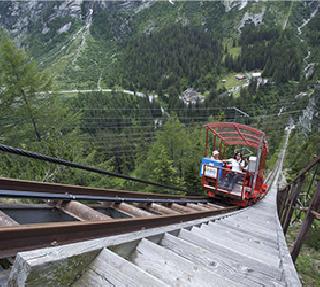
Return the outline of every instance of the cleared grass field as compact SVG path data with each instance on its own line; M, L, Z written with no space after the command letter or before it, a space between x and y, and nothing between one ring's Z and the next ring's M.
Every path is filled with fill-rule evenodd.
M234 77L239 73L229 73L227 74L226 74L222 77L220 79L217 85L217 88L220 89L224 88L228 90L229 90L235 87L240 86L244 84L246 80L238 80Z

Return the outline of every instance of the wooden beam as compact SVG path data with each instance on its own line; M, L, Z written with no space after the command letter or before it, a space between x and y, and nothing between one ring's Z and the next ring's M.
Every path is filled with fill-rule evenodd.
M14 220L8 215L1 211L0 212L0 226L4 227L5 226L17 226L20 224Z
M295 240L292 250L291 255L293 261L295 261L299 254L304 239L308 232L313 221L316 216L314 213L319 214L320 208L320 182L318 182L317 186L317 190L311 202L305 219L302 224L301 228L297 237Z
M307 212L309 208L308 207L294 206L294 209L298 210L302 212Z
M184 213L194 212L194 211L191 207L183 206L185 205L176 204L172 204L171 206L171 210L172 209L179 212Z
M299 173L295 178L293 181L294 182L298 182L301 176L303 176L311 169L319 163L320 163L320 156L317 157L303 169L299 172Z
M277 196L277 207L278 215L280 222L283 222L282 219L285 209L288 199L288 197L291 191L291 185L289 184L285 186L285 188L278 189Z
M134 217L141 217L150 216L154 216L156 215L149 212L143 210L135 206L124 203L120 203L122 204L117 204L113 205L113 208L117 209L121 211L123 211L133 216Z
M320 220L320 213L312 210L311 213L314 215L315 219Z
M198 211L207 211L209 210L205 207L201 206L197 204L187 204L187 207L189 207L193 209L193 212Z
M288 227L291 221L292 216L294 209L293 207L295 206L296 202L301 190L305 178L304 174L303 176L301 176L299 181L293 186L293 190L290 196L290 198L288 204L287 211L284 218L283 224L283 228L284 234L286 234Z
M178 214L180 213L168 207L158 204L151 203L153 204L144 205L144 207L146 210L160 214L165 214L163 215L169 214L167 215L174 214Z
M75 201L71 201L71 202L64 204L62 204L61 209L65 212L78 219L82 221L97 221L109 220L113 219L109 216L94 210L94 209L90 207Z

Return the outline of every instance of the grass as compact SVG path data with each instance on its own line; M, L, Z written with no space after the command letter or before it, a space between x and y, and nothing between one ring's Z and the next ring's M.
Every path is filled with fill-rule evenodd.
M233 38L225 38L223 42L223 47L226 48L227 48L228 54L229 52L231 56L235 58L239 56L241 52L241 48L242 47L238 46L233 47ZM236 44L237 46L237 40L235 36L235 38Z
M241 47L232 47L229 51L232 57L235 58L239 56L241 52Z
M320 250L315 248L316 246L310 240L310 235L308 240L304 241L301 249L300 254L295 263L295 266L300 278L302 285L308 287L320 287ZM293 226L289 227L288 232L286 237L289 250L291 249L294 241L301 227L301 223L295 223Z
M220 89L224 88L228 90L241 85L244 84L245 80L238 80L234 77L239 73L227 73L220 79L217 85L217 88ZM221 82L224 80L225 80L225 82Z

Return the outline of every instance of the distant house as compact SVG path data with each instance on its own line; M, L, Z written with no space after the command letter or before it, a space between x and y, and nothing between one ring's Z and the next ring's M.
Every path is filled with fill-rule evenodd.
M243 80L247 78L246 77L244 74L237 74L235 77L235 79L239 80Z
M295 99L302 98L308 96L308 93L306 92L300 92L299 94L295 96Z
M181 101L182 99L185 104L196 104L198 102L202 103L204 101L204 97L197 91L192 88L189 88L185 90L180 97Z
M261 78L262 74L261 72L253 72L251 75L253 79Z

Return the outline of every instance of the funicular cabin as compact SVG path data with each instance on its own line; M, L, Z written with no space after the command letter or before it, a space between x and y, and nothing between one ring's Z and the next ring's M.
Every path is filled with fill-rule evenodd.
M263 132L259 130L239 123L229 122L213 122L205 125L206 133L206 139L205 156L202 160L200 173L201 177L202 186L207 192L209 197L219 198L227 202L241 206L245 206L253 204L263 197L267 193L268 187L264 182L264 170L265 162L268 151L268 145ZM236 157L230 158L235 151ZM239 169L234 167L239 163ZM214 157L210 155L214 153ZM239 156L242 152L242 157Z

